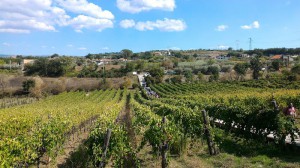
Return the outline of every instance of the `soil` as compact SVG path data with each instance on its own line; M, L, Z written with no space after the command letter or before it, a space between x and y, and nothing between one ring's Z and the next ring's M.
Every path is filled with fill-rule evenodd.
M80 130L79 128L74 134L73 133L62 147L63 150L59 152L58 156L52 162L52 159L45 155L41 158L41 164L38 166L41 168L63 167L78 167L76 166L69 165L73 163L72 162L71 156L75 154L74 153L79 151L80 147L88 138L90 132L91 124L89 124Z

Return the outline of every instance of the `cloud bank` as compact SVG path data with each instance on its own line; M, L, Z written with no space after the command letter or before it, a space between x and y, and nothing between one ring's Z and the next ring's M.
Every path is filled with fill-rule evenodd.
M137 30L141 31L145 31L158 30L166 32L182 31L186 29L187 27L185 22L181 20L164 18L166 19L162 20L150 21L140 22L136 22L133 20L123 20L120 22L120 26L124 28L134 28Z
M176 6L175 4L175 0L117 0L117 6L121 11L131 13L138 13L144 11L155 10L153 9L168 11L172 11L174 10Z
M114 15L110 11L106 10L102 10L102 8L96 4L90 3L86 0L30 0L25 1L15 0L0 0L0 32L5 33L29 33L33 31L49 31L56 32L58 26L69 26L73 27L75 31L80 32L84 29L90 29L98 31L102 31L104 29L113 27L113 23ZM69 15L71 14L74 16L73 18Z

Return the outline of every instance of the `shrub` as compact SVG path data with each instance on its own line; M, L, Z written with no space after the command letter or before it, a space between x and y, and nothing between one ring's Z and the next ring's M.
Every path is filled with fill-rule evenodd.
M123 89L128 88L131 86L131 80L130 79L125 77L124 80L124 81L121 85L120 87Z
M33 79L35 84L33 88L32 86L29 90L30 94L31 95L37 98L41 98L43 94L43 89L45 88L45 84L43 80L39 77L34 77Z
M22 85L23 89L24 92L29 93L29 90L34 87L35 87L35 81L31 79L29 79L24 81L23 81Z
M100 80L99 87L100 89L104 89L104 90L112 88L112 82L108 80L102 80L101 82Z
M172 83L181 83L182 81L182 76L180 75L176 75L178 76L175 76L170 79Z
M139 87L140 86L136 83L134 83L133 85L132 83L132 88L135 89Z

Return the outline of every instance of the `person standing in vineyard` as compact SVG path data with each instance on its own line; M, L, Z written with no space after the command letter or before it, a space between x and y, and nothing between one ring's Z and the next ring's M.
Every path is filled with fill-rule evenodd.
M290 105L288 107L284 108L283 113L284 111L285 116L297 117L295 116L297 116L296 111L296 110L291 102Z

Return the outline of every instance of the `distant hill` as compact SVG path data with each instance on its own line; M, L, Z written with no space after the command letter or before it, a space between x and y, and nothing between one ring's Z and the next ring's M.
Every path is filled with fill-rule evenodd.
M12 55L0 54L0 57L8 57Z

